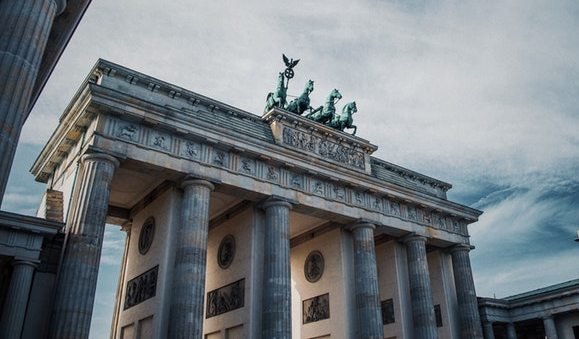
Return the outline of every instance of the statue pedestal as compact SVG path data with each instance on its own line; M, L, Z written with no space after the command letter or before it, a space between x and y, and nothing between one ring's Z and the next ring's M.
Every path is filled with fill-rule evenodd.
M323 160L335 163L363 173L371 174L370 155L379 148L366 140L335 129L290 112L274 108L262 116L262 119L270 124L275 141L279 145L281 145Z

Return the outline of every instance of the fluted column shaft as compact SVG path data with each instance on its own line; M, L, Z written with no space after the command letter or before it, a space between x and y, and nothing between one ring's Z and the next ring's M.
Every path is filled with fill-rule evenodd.
M1 0L0 5L0 161L0 205L1 205L21 130L27 115L32 93L57 7L54 0Z
M67 221L67 238L58 279L53 318L50 337L59 339L88 338L89 333L104 233L112 179L115 171L119 164L118 160L108 155L102 154L86 154L81 159L82 163L81 172L77 180L72 209Z
M206 271L206 264L210 199L211 192L214 188L213 184L204 180L187 179L182 183L183 193L180 223L176 248L175 263L173 275L173 293L171 299L169 338L203 338L203 319Z
M489 321L485 322L484 321L483 327L484 325L484 338L487 339L495 339L493 327L493 323Z
M404 238L404 243L406 244L407 252L408 270L410 289L414 331L414 337L424 339L434 339L438 338L434 309L431 285L430 282L429 271L426 253L426 238L422 236L414 235Z
M548 316L543 318L546 339L558 339L555 322L553 316Z
M374 232L375 226L370 223L357 223L349 228L353 235L355 289L357 322L357 338L384 338L380 304L374 237Z
M471 246L464 244L452 247L451 252L455 284L456 288L461 339L482 339L483 337L474 282L470 262L469 253Z
M34 261L17 259L12 263L13 269L7 293L1 320L0 321L0 338L5 339L20 338L23 327L34 271L37 264Z
M292 205L282 200L268 200L262 206L265 211L264 250L264 261L262 307L262 338L291 339L291 293L289 223L289 213Z
M517 339L516 329L514 324L512 323L507 323L507 339Z

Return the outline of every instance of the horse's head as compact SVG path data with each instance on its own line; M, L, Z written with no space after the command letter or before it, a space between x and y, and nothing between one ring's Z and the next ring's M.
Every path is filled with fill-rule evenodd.
M312 93L314 89L314 81L310 80L308 80L305 87L304 91L308 93Z
M332 102L334 99L340 99L343 97L337 89L333 89L330 94L329 97L329 98Z
M347 115L351 115L357 112L356 102L354 101L355 102L351 102L345 105L342 110L343 114Z

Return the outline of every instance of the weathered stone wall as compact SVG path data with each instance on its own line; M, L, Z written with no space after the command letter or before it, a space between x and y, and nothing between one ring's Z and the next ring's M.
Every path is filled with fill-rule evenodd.
M119 324L118 328L120 332L143 330L151 331L156 338L166 337L168 329L169 305L171 298L171 283L172 269L174 265L174 256L171 250L174 246L178 214L180 203L180 192L175 188L167 191L133 217L126 267L125 280L122 284ZM127 283L140 275L157 266L158 268L155 296L126 309L124 304L127 300ZM153 240L149 249L144 255L139 252L139 238L141 230L146 220L151 217L155 218L155 227ZM120 333L116 333L118 338Z
M407 284L407 272L404 264L406 259L404 249L400 248L400 244L392 241L376 245L376 254L378 271L380 294L380 302L385 301L392 298L394 311L394 323L384 324L384 334L385 338L395 337L400 338L406 337L403 334L409 335L405 330L410 324L411 318L411 314L407 314L406 310L409 308L408 300L410 296Z
M452 272L452 268L449 255L437 250L428 253L428 258L429 268L433 297L433 301L434 305L439 305L442 319L442 327L438 327L438 332L439 338L458 339L459 337L457 330L459 325L456 317L457 305Z
M248 209L211 230L210 229L207 251L207 265L205 295L205 310L204 333L209 337L215 335L221 338L222 334L237 335L241 338L249 338L252 307L255 303L254 296L250 295L251 290L260 288L260 284L252 281L251 276L252 269L259 254L253 252L254 242L258 239L252 238L252 230L254 217L252 209ZM244 278L243 306L217 315L207 314L208 293L232 284ZM220 244L227 235L232 235L235 244L232 259L228 267L222 268L218 262ZM216 295L224 296L223 292L227 293L226 301L230 301L230 289L219 290ZM229 302L227 307L237 307ZM221 263L228 263L225 256ZM213 311L219 313L222 311Z
M348 314L348 310L354 309L348 295L354 294L349 290L349 286L346 282L352 278L350 268L345 265L348 261L345 257L350 255L343 244L342 237L350 237L349 232L337 229L300 244L291 249L292 285L292 334L294 338L317 338L326 335L336 338L352 338L354 320L349 317L355 317L355 313ZM329 293L329 319L315 321L304 324L304 318L303 301ZM319 251L324 259L324 268L322 276L315 282L309 282L304 275L304 267L307 257L313 251Z

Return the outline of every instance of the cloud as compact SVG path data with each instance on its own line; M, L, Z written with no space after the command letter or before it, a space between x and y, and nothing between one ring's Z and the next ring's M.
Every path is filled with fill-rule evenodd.
M120 267L124 253L126 233L120 230L118 226L114 225L106 225L104 237L103 242L103 246L101 256L101 265L110 265L116 267Z
M499 296L520 293L526 290L542 287L578 277L579 271L574 269L579 253L579 248L574 240L579 213L575 207L579 202L579 181L572 181L544 184L539 181L531 181L524 187L514 187L493 191L473 206L485 210L478 223L471 225L470 230L472 241L478 248L471 253L472 264L479 295L491 296L495 294Z
M311 105L320 105L331 88L339 88L346 102L356 100L359 111L354 118L360 136L379 146L375 156L454 184L448 198L486 211L470 229L476 249L471 255L479 293L505 295L533 287L524 280L546 285L579 276L571 259L578 257L570 240L577 225L579 154L579 42L577 38L579 3L569 0L550 2L531 0L481 2L401 0L287 2L277 1L175 1L167 3L158 2L98 0L91 5L26 124L21 137L25 143L40 145L48 139L61 114L95 61L101 57L260 115L266 94L273 89L276 73L282 69L281 53L301 59L288 93L298 95L307 79L316 81ZM32 203L26 192L15 191L13 182L6 201L16 210L30 210ZM106 240L102 263L114 265L114 256L121 248L120 239ZM28 168L18 161L12 175L26 173Z

